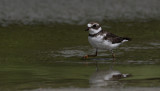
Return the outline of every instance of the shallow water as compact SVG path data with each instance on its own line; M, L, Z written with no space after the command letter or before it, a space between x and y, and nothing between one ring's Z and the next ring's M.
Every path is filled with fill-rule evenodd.
M133 40L122 45L118 49L114 50L116 58L115 62L113 62L111 54L109 51L99 50L98 57L92 58L85 60L81 57L87 54L93 54L95 50L88 44L87 37L88 33L84 31L87 25L76 25L62 24L40 25L29 26L19 25L13 25L6 27L0 27L0 49L0 90L17 90L46 91L59 90L57 91L65 90L63 91L72 90L86 90L90 91L95 88L102 91L107 89L113 91L117 90L119 87L125 91L129 91L134 88L138 91L142 90L151 91L151 90L158 91L160 86L160 55L159 57L160 33L160 22L156 21L150 22L102 22L104 29L121 36L127 36L132 38ZM130 75L125 77L121 77L125 74ZM117 76L116 74L123 74Z
M121 91L159 91L160 89L160 88L140 88L136 87L138 88L69 88L55 89L49 89L51 88L47 89L40 89L30 90L33 91L44 91L42 90L47 91L107 91L105 90L110 91L118 91L116 90Z

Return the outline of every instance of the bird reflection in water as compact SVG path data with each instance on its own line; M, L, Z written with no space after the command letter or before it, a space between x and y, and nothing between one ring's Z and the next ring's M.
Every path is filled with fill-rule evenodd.
M124 85L119 81L119 79L126 78L131 76L131 74L124 74L119 71L115 70L113 70L113 62L111 65L109 69L110 70L100 70L98 66L98 64L96 61L96 72L93 73L90 78L89 82L91 86L96 87L120 87Z

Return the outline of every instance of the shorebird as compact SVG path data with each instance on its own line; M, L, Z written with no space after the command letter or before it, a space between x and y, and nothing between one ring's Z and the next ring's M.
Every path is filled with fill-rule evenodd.
M103 50L107 50L111 51L113 59L115 59L115 55L113 51L113 49L117 48L117 47L123 43L131 40L131 38L124 37L120 37L116 35L109 32L105 31L101 28L100 24L99 24L95 22L91 22L87 24L87 29L84 31L89 31L88 40L92 47L93 47L97 50L96 51L94 55L86 55L85 54L84 59L87 59L89 57L93 57L97 56L98 50L99 49Z

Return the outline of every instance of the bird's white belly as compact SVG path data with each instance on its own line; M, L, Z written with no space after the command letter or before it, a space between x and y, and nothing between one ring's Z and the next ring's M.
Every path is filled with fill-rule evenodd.
M89 42L94 48L103 49L111 50L119 46L121 44L119 43L113 44L109 41L107 40L103 40L103 36L91 37L89 35L88 40Z

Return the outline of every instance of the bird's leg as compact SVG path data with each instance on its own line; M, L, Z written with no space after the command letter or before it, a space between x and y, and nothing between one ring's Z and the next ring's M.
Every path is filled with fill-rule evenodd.
M115 55L112 49L111 51L113 60L115 60Z
M96 57L98 53L98 49L96 47L96 53L93 55L86 55L82 58L87 59L89 57Z

